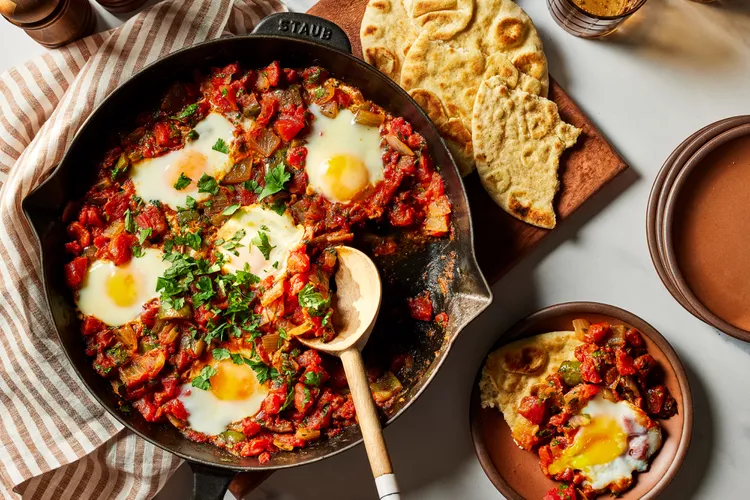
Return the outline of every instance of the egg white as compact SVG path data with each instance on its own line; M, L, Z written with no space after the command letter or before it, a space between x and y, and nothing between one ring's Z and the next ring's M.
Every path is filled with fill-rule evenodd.
M586 466L579 469L586 478L585 483L590 485L594 490L603 490L613 483L624 478L631 478L634 471L642 472L647 470L649 465L649 458L655 454L661 446L661 432L659 426L647 428L640 423L646 422L648 418L643 411L626 401L613 402L599 396L589 401L581 411L581 415L588 415L593 423L597 419L607 418L615 420L622 431L627 437L627 445L624 452L612 460L606 463ZM639 459L634 457L630 452L646 445L646 457ZM581 436L580 430L573 442Z
M218 435L226 430L228 425L232 423L254 415L260 410L262 403L268 393L268 388L264 385L259 384L253 371L248 365L234 365L230 358L220 361L213 361L209 366L220 369L226 369L230 379L224 381L225 388L241 385L249 386L243 388L247 393L242 398L232 399L227 399L226 395L216 395L219 389L215 376L208 380L214 383L206 390L194 387L189 383L184 384L178 397L188 414L187 426L194 430L212 436ZM251 357L252 353L240 352L247 357ZM238 379L233 379L232 374L240 375Z
M383 168L380 129L354 123L354 114L346 109L342 109L335 118L329 118L321 114L319 106L311 105L308 110L315 116L307 141L307 153L305 164L309 186L316 192L322 195L332 202L347 203L356 197L356 193L350 197L337 196L338 189L342 185L349 191L360 191L371 185L375 185L383 179ZM365 170L348 171L341 175L330 175L329 168L331 158L345 156L360 162L365 165Z
M83 314L95 316L107 325L118 326L125 324L135 319L140 315L143 305L158 296L156 289L156 280L169 267L169 263L162 261L162 251L154 249L145 249L142 257L132 259L126 264L117 266L110 261L99 260L90 265L86 277L78 294L77 303L78 308ZM112 286L117 287L122 294L124 287L128 288L126 294L132 294L132 300L118 304L118 299L112 295Z
M234 238L238 244L237 248L231 249L226 248L226 244L219 245L219 251L223 254L225 261L222 268L229 273L244 269L247 264L250 272L263 279L269 276L281 275L285 272L289 253L302 242L304 227L295 225L291 215L287 212L281 215L260 205L256 204L250 206L242 207L232 215L217 232L217 237L229 242ZM273 246L267 259L252 241L262 231L268 235L269 244ZM244 232L244 236L236 238L237 232Z
M221 138L229 148L233 139L234 125L222 115L217 113L210 113L195 126L194 130L199 135L196 139L188 141L182 148L158 157L144 159L133 165L130 173L137 194L145 200L157 200L175 209L186 206L187 195L198 201L206 199L210 194L198 192L197 182L204 173L219 180L227 173L232 166L228 154L212 149ZM182 172L193 180L186 188L178 190L173 187Z

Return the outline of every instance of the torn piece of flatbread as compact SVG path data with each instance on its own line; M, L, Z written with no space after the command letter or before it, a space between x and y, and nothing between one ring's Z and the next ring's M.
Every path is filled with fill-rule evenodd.
M360 31L364 60L394 80L399 83L403 61L412 44L419 34L418 27L406 13L403 0L370 0L367 5L361 25Z
M576 347L582 344L573 331L546 333L510 343L489 354L482 370L480 381L480 391L481 407L486 408L496 407L501 411L510 428L515 441L521 446L525 443L529 443L539 428L518 413L519 404L524 397L529 395L532 387L545 381L547 376L556 372L564 361L575 359L574 352ZM541 364L534 361L536 369L527 374L517 368L538 357L542 352Z
M520 220L542 228L555 228L556 222L553 200L559 187L558 172L560 157L565 150L575 144L581 130L560 120L556 103L517 88L509 88L503 76L494 76L482 82L474 105L472 123L472 138L475 163L484 188L497 204L507 212Z

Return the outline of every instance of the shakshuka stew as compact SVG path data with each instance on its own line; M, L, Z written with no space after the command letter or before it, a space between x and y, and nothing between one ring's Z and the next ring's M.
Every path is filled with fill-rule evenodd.
M142 113L131 131L119 137L100 162L97 181L82 199L68 204L63 215L69 238L64 248L70 259L63 270L80 315L82 336L96 372L110 380L124 411L138 410L148 422L169 421L191 440L213 444L241 457L257 456L262 464L276 451L300 448L315 440L334 436L357 420L341 365L337 360L302 346L297 337L332 339L336 335L331 300L337 245L357 244L359 235L377 226L382 234L364 249L374 256L398 253L405 241L417 246L438 238L450 237L450 207L441 177L432 163L425 140L405 121L366 99L358 89L330 77L324 68L288 69L276 62L253 71L234 63L172 86L157 109ZM395 371L406 361L404 357L369 369L372 393L379 408L388 408L403 389ZM435 314L428 292L404 299L416 320L445 324L446 313Z

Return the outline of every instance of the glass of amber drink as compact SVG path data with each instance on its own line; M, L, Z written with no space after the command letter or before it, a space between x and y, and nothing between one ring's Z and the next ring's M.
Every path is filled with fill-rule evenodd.
M605 36L615 31L618 26L642 6L647 0L547 0L548 8L553 18L563 29L576 36L586 38L593 38Z

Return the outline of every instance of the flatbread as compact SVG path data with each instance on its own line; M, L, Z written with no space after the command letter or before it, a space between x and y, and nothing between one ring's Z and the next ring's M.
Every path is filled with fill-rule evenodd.
M564 331L538 335L510 343L489 354L482 371L480 382L481 407L486 408L496 407L502 412L516 442L520 445L528 440L524 436L534 436L539 428L517 412L521 400L530 393L532 387L545 381L547 376L557 371L563 361L575 359L574 349L582 343L573 331ZM546 353L546 362L537 370L529 374L515 373L508 371L509 359L530 347L538 349Z
M541 41L530 18L511 0L489 0L476 3L472 20L468 27L449 38L440 35L445 24L439 19L426 23L416 40L412 44L403 63L400 85L407 90L418 89L431 92L443 105L447 120L458 119L451 125L455 135L469 138L470 134L474 101L490 59L496 55L506 56L513 65L526 74L538 80L541 84L540 94L545 96L548 89L547 65ZM474 166L471 144L457 143L450 137L446 137L453 152L457 150L465 152L456 156L462 175L470 174ZM430 115L433 121L438 121L435 116ZM461 124L467 133L460 130Z
M399 82L403 61L412 44L417 37L419 32L417 26L407 14L402 0L369 0L361 25L360 34L365 61L374 66L393 80Z
M474 13L474 0L404 0L406 11L409 16L418 26L429 31L434 39L449 40L469 25Z
M477 170L485 190L501 208L518 219L542 228L554 228L557 222L552 201L559 187L558 172L560 155L575 143L582 130L561 121L556 104L546 99L517 88L508 88L506 79L501 76L493 76L482 82L474 105L472 125L472 139Z
M462 176L474 170L474 157L471 140L473 102L490 59L495 54L505 55L514 66L540 82L540 95L546 95L549 85L546 60L541 41L532 22L522 9L509 0L369 0L361 26L362 47L365 60L402 85L420 105L428 103L425 109L440 131L457 162Z

